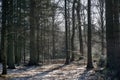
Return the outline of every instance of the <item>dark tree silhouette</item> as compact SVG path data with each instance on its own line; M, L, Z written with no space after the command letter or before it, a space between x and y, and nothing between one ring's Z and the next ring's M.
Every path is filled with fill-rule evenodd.
M88 0L88 40L86 41L88 41L87 45L88 43L87 47L88 46L87 59L87 67L85 68L89 69L92 69L93 68L92 57L92 52L91 41L92 37L91 30L91 0Z
M7 35L6 37L7 33L6 28L7 30L6 21L6 15L7 7L6 9L7 5L7 0L3 0L2 3L2 24L1 35L2 33L1 38L1 55L3 68L2 70L2 74L7 74Z
M118 71L119 73L120 69L120 63L119 65L120 61L120 53L119 55L120 51L120 30L119 26L120 28L119 23L119 0L106 0L106 33L107 47L107 68L108 68L112 70Z

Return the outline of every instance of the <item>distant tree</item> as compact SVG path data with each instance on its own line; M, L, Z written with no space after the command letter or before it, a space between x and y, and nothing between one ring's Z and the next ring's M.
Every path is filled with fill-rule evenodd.
M15 28L14 31L15 35L14 36L15 40L14 38L14 42L15 50L14 48L15 54L15 62L18 66L19 65L21 61L22 49L23 45L22 47L23 43L22 45L22 35L23 37L22 33L21 35L23 26L21 25L22 23L22 19L21 21L22 17L21 19L22 13L21 15L22 5L21 7L22 1L18 0L15 2L17 3L13 2L14 6L13 5L14 9L13 15L14 13L13 18L13 23ZM15 21L15 17L16 19L16 24ZM17 6L17 10L16 8Z
M80 0L78 0L77 5L77 17L78 23L79 35L79 41L80 49L80 53L83 57L84 50L83 49L83 40L82 35L81 22L80 10L81 10Z
M105 19L104 21L104 16L105 8L104 10L105 6L104 3L105 5L105 0L98 0L98 5L99 5L98 9L99 9L100 20L100 24L99 24L101 28L101 36L100 34L101 40L101 54L104 55L105 55L105 50L104 52L105 45L103 44L105 44L104 40L105 36L104 37L105 33L105 29L104 25Z
M67 10L67 0L65 0L65 40L66 52L66 60L65 64L69 64L70 62L70 54L68 50L68 21L67 17L68 19Z
M71 12L71 8L72 10L71 4L71 0L67 0L67 5L66 3L67 9L67 24L68 32L67 30L68 36L67 35L68 40L67 43L68 41L68 50L69 56L69 60L70 62L71 54L71 36L72 38L71 33L71 24L72 26L71 22L72 24L71 19L72 18L71 15L72 17Z
M75 45L74 47L75 43L74 45L75 33L75 6L76 0L73 0L73 1L72 5L73 3L72 8L72 30L71 43L71 48L72 54L71 61L74 61L75 56L74 51L75 53Z
M88 40L87 45L88 43L87 47L88 45L87 58L87 67L85 68L89 69L92 69L93 68L92 57L92 52L91 41L92 37L91 30L92 30L91 25L91 0L88 0L88 35L87 42Z
M55 19L56 11L56 7L57 5L56 4L52 4L52 40L53 40L52 44L53 42L52 46L53 44L52 48L53 46L52 53L52 57L54 60L55 56L55 50L56 52L55 47Z

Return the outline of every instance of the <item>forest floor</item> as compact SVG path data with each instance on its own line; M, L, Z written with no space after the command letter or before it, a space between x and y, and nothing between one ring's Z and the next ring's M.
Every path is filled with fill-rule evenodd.
M16 69L8 69L8 74L4 76L3 74L0 78L0 80L104 80L101 76L97 76L100 74L98 73L96 73L94 69L92 70L86 70L86 66L82 64L82 65L76 62L74 62L68 65L60 64L53 64L41 66L33 66L29 67L23 66L16 67ZM1 71L3 69L0 69L0 73Z

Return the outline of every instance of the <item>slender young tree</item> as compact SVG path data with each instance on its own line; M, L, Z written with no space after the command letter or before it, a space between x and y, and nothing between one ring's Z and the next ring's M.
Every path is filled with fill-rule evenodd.
M103 56L105 51L104 50L104 30L105 32L104 27L104 0L99 0L100 2L101 7L100 10L101 23L101 53Z
M67 35L68 40L67 43L68 41L68 47L69 59L70 59L71 55L70 56L71 52L71 13L70 9L71 11L71 6L70 1L72 0L67 0L67 5L66 3L67 9L67 24L68 32L67 30L68 36ZM69 61L70 61L70 60L69 60Z
M104 48L105 46L104 43L105 45L104 40L105 36L104 35L105 31L104 26L104 12L105 8L104 10L105 5L104 7L105 0L98 0L99 9L98 7L99 11L100 19L101 33L101 37L100 35L101 39L101 54L104 55L105 55L105 53Z
M72 31L71 42L71 46L72 54L71 61L74 61L74 56L75 58L74 54L75 50L74 52L75 48L74 44L75 34L75 6L76 0L73 1L72 10Z
M52 54L53 60L55 57L55 20L56 10L56 6L57 5L53 4L52 9L52 41L53 39L52 44L53 42L52 46L53 44Z
M93 68L92 57L92 52L91 41L92 37L91 30L91 0L88 0L88 38L87 42L88 40L87 44L88 48L87 57L87 67L85 68L89 69L92 69Z
M67 17L68 19L67 10L67 0L65 0L65 40L66 52L66 60L65 64L69 64L70 62L70 55L68 49L68 21Z

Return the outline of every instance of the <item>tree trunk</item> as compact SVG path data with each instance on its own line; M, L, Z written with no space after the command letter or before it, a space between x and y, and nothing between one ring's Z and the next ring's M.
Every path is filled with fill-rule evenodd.
M6 30L8 30L7 40L8 38L8 46L7 50L8 48L7 53L7 60L8 68L13 69L15 68L15 58L14 47L15 49L14 44L14 32L13 19L13 1L11 0L10 1L8 5L9 9L7 10L9 11L7 15L8 15L7 21L8 19L8 25L6 26L10 27Z
M67 17L68 19L67 10L67 0L65 0L65 40L66 52L66 60L65 64L69 64L70 62L70 55L68 49L68 21Z
M80 4L80 0L78 0L77 9L77 16L78 22L79 34L79 39L80 49L80 53L82 57L84 52L83 48L83 44L82 31L81 26L80 13L80 8L81 10Z
M113 0L115 1L111 0L106 0L106 33L107 47L107 68L118 71L120 71L120 63L119 65L120 61L120 54L119 56L120 50L120 35L119 20L119 0Z
M87 69L92 69L93 68L92 57L92 52L91 41L92 37L91 30L91 0L88 0L88 38L87 42L88 40L88 45L86 46L88 46L87 59Z
M37 59L37 55L38 57L36 50L37 52L36 45L36 40L35 31L36 27L35 24L36 26L35 21L36 23L35 18L35 4L36 6L35 0L30 0L30 58L29 65L37 65L38 64Z
M21 17L21 9L22 11L21 6L21 1L17 1L17 8L18 6L17 13L17 23L15 27L16 27L15 30L15 41L14 39L15 43L15 63L18 65L20 65L21 60L22 48L23 47L22 40L23 42L22 38L22 34L21 33L23 29L22 30L23 26L20 24L22 23L21 20L22 22ZM15 16L14 15L14 17L15 17Z
M52 54L52 58L55 59L55 10L53 8L53 10L52 23L52 41L53 45Z
M76 0L73 1L72 12L72 31L71 42L71 46L72 54L71 61L74 61L74 56L75 58L74 54L75 50L74 44L75 34L75 6Z
M101 25L100 23L101 29L101 54L104 55L105 55L104 46L105 42L104 44L104 0L99 0L100 9L99 7L100 11L100 21Z
M6 5L7 1L8 0L3 0L2 3L2 23L1 36L1 54L2 66L3 70L2 68L2 74L7 74L7 38L6 34L7 36L7 32L6 29L7 29L6 26L7 28L6 23L6 14L7 8L6 10L7 3Z

